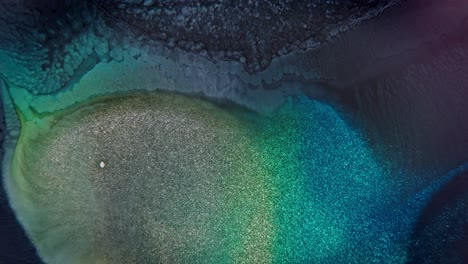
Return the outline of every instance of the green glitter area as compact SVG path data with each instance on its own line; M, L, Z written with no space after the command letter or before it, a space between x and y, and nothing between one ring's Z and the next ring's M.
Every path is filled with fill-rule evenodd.
M404 262L405 255L400 246L393 247L391 236L373 225L382 207L391 202L392 187L383 169L376 163L364 142L340 117L330 106L304 98L290 101L273 115L267 117L232 106L220 106L202 100L167 93L135 93L94 99L58 112L40 115L24 106L19 110L22 128L12 165L9 191L13 207L43 259L50 263L128 263L133 262L202 263L343 263ZM104 161L104 169L98 166Z

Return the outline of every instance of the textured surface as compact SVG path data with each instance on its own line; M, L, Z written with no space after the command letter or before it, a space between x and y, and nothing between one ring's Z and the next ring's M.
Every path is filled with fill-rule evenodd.
M399 199L400 188L375 161L362 140L329 106L303 98L294 103L290 102L272 117L264 117L230 106L221 107L195 99L157 93L104 99L51 116L22 115L23 131L16 149L9 183L12 205L42 256L49 263L81 263L90 261L107 263L154 262L178 263L182 262L237 263L338 263L348 262L361 263L403 262L406 258L404 238L408 233L408 224L417 211L402 213L407 201ZM392 207L392 213L382 209Z
M468 205L468 178L467 165L464 169L457 171L456 175L453 180L436 193L434 195L431 200L421 214L415 228L412 233L411 242L408 252L409 252L408 263L414 264L426 262L433 263L468 263L468 253L466 249L468 238L468 215L467 211Z
M141 30L171 48L176 46L184 50L195 52L208 52L212 59L223 59L236 60L244 64L249 72L257 72L266 68L270 63L273 57L284 55L293 51L310 49L315 48L328 41L333 37L351 28L361 20L371 18L396 1L387 0L383 1L325 1L321 0L309 1L290 1L286 0L254 1L249 0L235 1L144 1L142 6L141 1L117 1L97 0L97 4L115 18Z
M38 94L52 93L68 87L78 81L82 75L100 61L121 60L128 48L133 46L139 48L145 45L152 47L164 46L171 50L175 48L202 55L213 61L233 60L244 66L250 73L262 71L269 65L273 56L281 56L296 50L303 50L315 48L326 42L332 37L354 26L358 21L375 16L394 1L310 1L265 1L260 6L258 1L241 1L235 4L230 1L201 1L197 4L193 1L178 2L174 1L64 1L54 0L44 1L28 0L18 1L7 0L0 3L1 18L0 23L0 73L12 82ZM130 56L139 56L138 50Z
M226 114L209 113L214 108L204 103L196 105L187 99L164 96L153 100L135 99L117 100L113 102L99 102L108 105L85 110L87 116L82 113L68 115L55 126L47 137L38 137L38 144L34 144L35 131L26 129L25 136L33 137L21 144L24 148L24 157L18 156L16 165L25 170L24 177L16 178L21 186L27 186L35 192L25 198L34 204L34 208L43 208L51 213L41 216L28 215L28 209L18 215L25 216L24 223L44 259L52 263L72 263L103 262L109 263L148 262L167 262L171 263L196 262L226 263L226 259L238 258L244 254L239 236L250 237L245 232L251 229L243 218L258 214L257 218L268 221L268 216L261 213L268 204L258 204L263 207L258 209L253 201L263 187L261 170L257 169L251 152L239 152L246 149L245 132L236 125L236 120ZM72 244L62 242L70 236L74 237ZM72 246L75 242L85 247L78 250ZM243 201L246 206L236 206L235 201ZM266 239L251 237L260 243ZM58 198L61 203L55 204L50 202ZM256 228L261 228L264 223L260 222ZM105 161L104 169L98 165ZM27 205L17 201L20 207Z
M236 53L197 50L198 44L164 34L153 35L143 27L151 28L152 18L143 13L154 7L170 11L165 18L177 20L178 12L183 12L183 6L175 4L160 8L154 3L140 1L136 5L119 1L106 5L106 1L96 1L91 5L85 1L15 1L0 2L0 77L8 83L11 90L22 90L16 97L34 109L53 112L73 102L81 102L93 96L132 91L165 89L229 100L248 106L269 105L299 91L305 91L310 97L333 101L345 110L353 125L368 132L371 150L381 153L381 160L406 169L408 173L390 175L391 180L400 183L393 198L400 201L420 196L416 192L429 181L435 181L452 168L467 160L468 132L466 117L468 59L467 16L467 2L463 0L440 1L436 0L403 1L400 6L347 32L342 32L325 45L303 52L300 48L285 55L279 49L268 68L252 74L246 71L254 69L260 58L252 62ZM340 164L349 164L350 157L343 162L335 150L346 144L337 139L339 147L321 140L321 134L331 137L340 123L328 125L305 118L286 114L287 120L295 122L278 121L281 130L268 122L271 141L254 140L271 160L262 166L291 181L291 186L272 180L284 189L284 198L274 202L288 206L284 214L274 211L276 231L282 239L272 240L272 248L289 248L271 255L278 261L287 257L310 260L298 251L304 242L292 226L308 226L303 233L317 238L330 236L329 240L316 240L312 243L322 245L310 250L320 256L332 255L331 261L344 257L350 252L359 252L360 256L373 256L372 247L390 250L387 245L401 245L387 240L400 241L400 230L414 228L408 249L410 261L419 262L428 257L440 262L453 262L463 256L467 243L462 213L468 210L465 183L461 177L446 186L430 200L431 188L424 198L430 201L414 226L402 225L400 221L410 219L404 212L415 214L417 208L410 206L394 215L373 214L364 220L341 208L354 208L354 193L337 202L333 190L342 194L346 189L318 176L331 174L329 168L322 171L315 161L320 159L300 146L315 146L324 159ZM305 163L318 173L311 186L319 186L318 198L328 201L317 209L310 209L310 195L300 199L286 191L298 189L309 181L290 177L306 174ZM7 125L5 151L12 151L19 127L14 111L10 109L4 114ZM11 248L0 248L19 254L21 261L28 252L19 250L21 243L7 233L0 232ZM286 217L290 212L297 212L298 208L327 221L302 221L302 216ZM304 123L323 128L321 133L294 134L305 130ZM342 232L356 234L352 244L343 243ZM313 157L296 162L299 152ZM282 152L279 142L285 143L292 152ZM201 18L209 22L209 17L191 13L187 16ZM315 116L316 110L304 108L308 115ZM291 219L291 225L282 224L278 219ZM335 5L331 2L323 5L333 10ZM338 257L334 255L336 248L343 248ZM132 11L132 15L122 15L121 10ZM20 229L7 223L5 229ZM176 27L159 20L161 26ZM224 32L213 25L211 31ZM385 258L392 254L382 253L379 257ZM224 4L206 5L207 9ZM372 230L361 222L371 223ZM23 97L27 89L33 94ZM336 165L344 173L348 169ZM293 142L306 138L298 145ZM448 195L460 191L456 197ZM365 154L361 160L369 160ZM351 144L353 150L360 148ZM384 205L386 212L391 207Z

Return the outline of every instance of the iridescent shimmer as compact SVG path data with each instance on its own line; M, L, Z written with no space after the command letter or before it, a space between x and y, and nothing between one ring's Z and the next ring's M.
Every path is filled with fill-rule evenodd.
M322 103L303 98L288 102L272 116L264 116L233 106L220 106L198 99L167 93L137 93L99 98L53 114L38 115L25 109L19 110L22 123L22 131L14 156L8 188L12 204L28 234L47 263L275 263L405 262L404 245L382 229L384 207L394 203L395 186L374 159L360 136L349 127L332 108Z
M268 168L271 184L276 190L274 198L274 221L275 231L272 263L380 263L384 262L403 263L405 259L402 245L395 241L397 234L388 234L380 227L391 222L382 218L388 214L384 207L397 204L396 185L392 182L383 168L379 166L362 138L352 129L345 122L330 106L304 98L294 102L290 101L269 121L262 137L263 145L259 147L265 154L264 165Z

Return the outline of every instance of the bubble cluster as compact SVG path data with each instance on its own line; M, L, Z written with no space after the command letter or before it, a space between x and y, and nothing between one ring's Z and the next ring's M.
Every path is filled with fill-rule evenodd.
M361 20L371 18L397 1L381 1L274 1L146 1L142 4L137 1L110 1L100 0L95 2L113 17L141 30L153 38L172 48L176 47L186 51L200 53L205 52L212 60L231 60L238 61L245 65L246 70L252 73L264 70L274 57L285 55L294 51L316 48L342 32L346 31Z
M252 73L263 71L269 66L273 58L283 56L294 51L312 49L321 45L340 33L346 31L360 21L374 16L396 2L392 0L380 1L292 1L243 1L237 3L226 1L100 1L93 0L79 1L63 1L51 0L46 6L40 1L27 4L15 1L7 1L0 3L0 11L4 18L0 22L0 45L1 72L10 82L20 85L35 94L50 94L70 87L99 62L113 60L121 61L130 46L139 48L143 45L156 46L162 45L170 49L177 49L203 56L215 62L222 60L234 61L243 65L247 72ZM138 53L127 56L139 57Z

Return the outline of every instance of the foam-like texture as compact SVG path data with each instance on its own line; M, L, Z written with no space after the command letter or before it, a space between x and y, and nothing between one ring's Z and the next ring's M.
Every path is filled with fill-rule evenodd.
M451 169L468 161L467 91L468 75L467 0L365 1L265 1L241 1L237 6L228 1L112 1L100 0L66 1L7 0L0 2L0 98L4 120L2 176L8 192L8 201L44 260L51 263L137 262L294 263L390 263L409 262L466 263L467 211L466 165L446 174ZM2 237L13 249L19 231L9 237L7 225L0 224ZM239 106L208 103L195 97L218 102L231 102ZM377 17L373 17L394 3L402 2ZM22 257L24 252L1 248ZM0 254L0 263L11 256ZM162 90L186 95L164 94Z
M70 87L88 70L98 63L113 60L119 61L128 54L122 51L135 44L139 47L163 45L169 49L176 49L203 55L213 61L229 60L241 65L251 72L258 72L266 69L274 57L279 57L297 50L313 49L355 26L361 21L374 17L397 1L392 0L344 1L288 1L278 0L265 2L247 1L227 2L221 1L130 1L84 0L80 1L56 0L39 1L31 0L20 1L14 0L5 0L0 3L0 62L0 72L12 82L38 94L54 93ZM272 30L258 30L265 27Z

